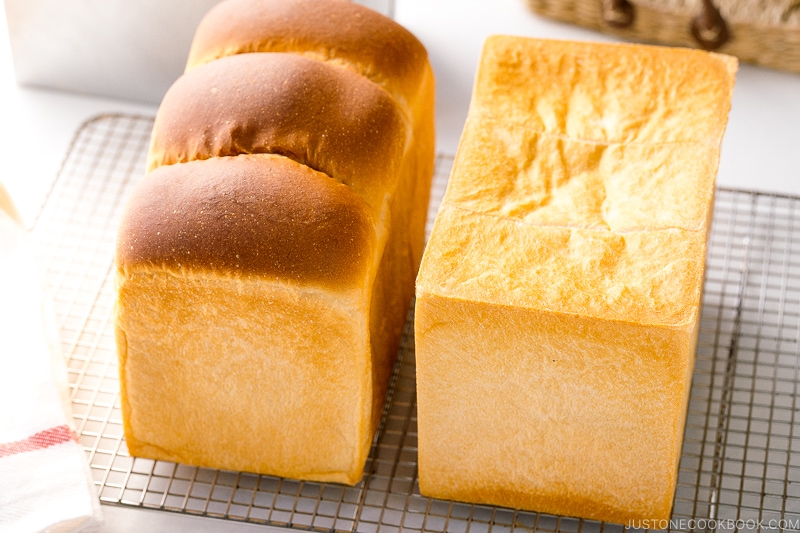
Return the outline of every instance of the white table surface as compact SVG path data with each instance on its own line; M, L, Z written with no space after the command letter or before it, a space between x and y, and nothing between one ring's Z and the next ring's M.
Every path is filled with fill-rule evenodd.
M528 11L522 0L395 0L395 18L418 36L428 49L437 78L437 113L438 147L441 152L454 153L466 115L475 69L483 40L488 35L496 33L579 40L613 40L596 33L541 19ZM31 224L60 165L74 132L85 120L100 113L121 112L153 115L157 109L153 104L141 103L18 86L15 81L3 10L0 4L0 154L0 180L11 193L25 221ZM743 65L739 72L718 177L718 185L800 195L800 76ZM255 526L148 510L105 507L107 521L103 532L149 531L251 531Z

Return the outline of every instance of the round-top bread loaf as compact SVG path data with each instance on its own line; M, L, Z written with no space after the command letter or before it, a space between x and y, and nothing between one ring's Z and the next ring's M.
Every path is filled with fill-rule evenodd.
M376 12L344 0L226 0L212 9L198 27L186 71L164 97L154 124L145 176L133 193L120 223L116 254L117 282L116 335L119 355L123 417L128 450L134 455L204 466L316 480L356 483L361 475L382 408L421 258L434 154L434 80L425 49L407 30Z

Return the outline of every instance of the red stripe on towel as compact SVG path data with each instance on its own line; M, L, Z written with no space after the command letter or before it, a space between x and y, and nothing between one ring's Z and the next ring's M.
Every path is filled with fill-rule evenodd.
M10 443L0 444L0 458L25 452L33 451L64 443L73 440L77 442L78 440L77 436L71 431L67 425L61 425L35 434L25 439Z

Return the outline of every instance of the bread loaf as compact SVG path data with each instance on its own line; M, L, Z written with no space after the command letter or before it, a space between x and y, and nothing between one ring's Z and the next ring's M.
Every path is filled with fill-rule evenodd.
M492 504L622 523L635 519L668 519L675 487L699 324L704 264L720 145L728 114L737 61L705 52L642 46L561 42L497 36L485 43L468 118L448 186L417 278L416 335L420 491L434 497Z
M116 327L125 436L130 454L203 466L350 484L359 481L380 415L421 257L434 151L434 81L425 49L411 34L391 20L357 4L339 0L228 0L217 5L203 20L196 33L186 71L165 96L157 114L148 157L148 171L130 199L120 225L116 259L117 299Z

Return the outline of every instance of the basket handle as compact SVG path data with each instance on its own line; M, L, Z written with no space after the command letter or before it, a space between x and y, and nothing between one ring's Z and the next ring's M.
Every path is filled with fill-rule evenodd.
M633 23L635 16L634 6L627 0L601 0L601 12L603 20L610 26L616 28L625 28L629 26Z
M701 48L708 50L714 50L720 47L728 41L730 37L729 31L726 23L719 11L714 5L712 0L702 0L702 9L700 13L692 19L691 28L691 33Z

